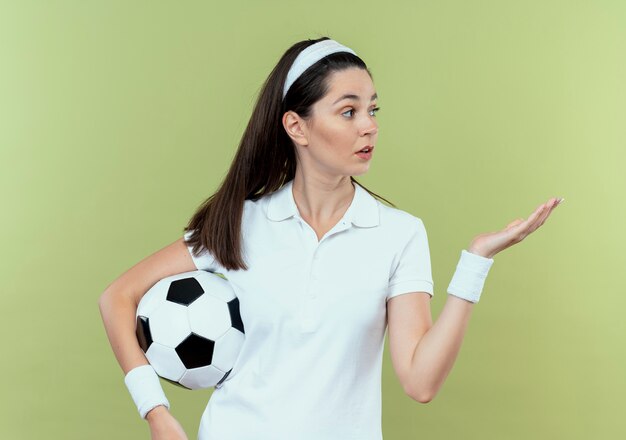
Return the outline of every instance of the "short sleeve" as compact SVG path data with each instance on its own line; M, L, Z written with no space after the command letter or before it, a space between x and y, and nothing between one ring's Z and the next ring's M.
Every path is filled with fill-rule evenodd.
M415 217L416 220L413 232L408 238L406 243L399 254L395 256L392 272L389 280L387 296L387 300L395 296L407 293L418 292L427 292L431 297L434 296L434 285L432 276L430 256L428 240L426 230L421 219Z
M217 263L213 255L204 248L202 248L199 256L194 255L192 250L193 246L187 245L190 255L195 265L198 270L205 270L213 272L217 270ZM193 232L193 229L185 233L183 237L186 243L187 243Z

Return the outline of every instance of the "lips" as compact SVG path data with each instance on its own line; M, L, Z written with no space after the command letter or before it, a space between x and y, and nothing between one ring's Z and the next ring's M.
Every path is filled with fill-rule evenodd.
M371 145L365 146L360 150L356 151L355 154L357 153L366 152L366 151L363 150L369 150L368 152L371 152L374 148L374 146Z

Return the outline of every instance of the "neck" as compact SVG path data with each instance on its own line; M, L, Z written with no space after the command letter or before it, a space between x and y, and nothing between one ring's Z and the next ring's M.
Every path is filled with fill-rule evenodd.
M324 224L344 215L353 200L356 190L349 176L343 176L333 181L318 179L296 174L293 183L292 189L294 200L302 217L316 224Z

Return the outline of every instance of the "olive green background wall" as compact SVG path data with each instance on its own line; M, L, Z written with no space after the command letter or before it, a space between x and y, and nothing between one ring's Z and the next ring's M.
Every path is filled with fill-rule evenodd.
M424 221L429 237L435 288L431 311L436 320L446 300L446 290L461 252L478 233L501 229L514 218L527 216L552 195L567 199L538 231L519 244L497 255L453 370L436 398L425 406L404 395L385 351L383 385L383 424L385 439L613 439L626 433L623 396L626 392L624 205L626 145L626 4L621 1L327 1L305 2L21 1L0 1L0 229L2 248L0 271L0 330L2 337L0 438L23 439L149 438L148 426L137 414L104 331L96 301L106 286L133 264L182 236L182 229L198 205L217 189L231 162L259 88L283 52L296 41L327 35L353 48L370 66L380 100L380 134L370 171L359 181ZM212 391L186 391L162 384L190 439L196 438L200 417Z

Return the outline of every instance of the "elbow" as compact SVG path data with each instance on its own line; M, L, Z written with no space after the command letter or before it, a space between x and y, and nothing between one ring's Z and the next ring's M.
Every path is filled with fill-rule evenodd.
M98 297L98 301L97 299L99 309L102 309L102 306L105 299L105 294L103 293Z
M109 309L113 306L113 303L116 299L116 294L114 291L106 290L98 297L98 307L101 313Z
M418 388L409 387L405 387L405 393L414 400L420 403L424 404L428 403L434 399L435 393L430 392L425 390L421 390Z
M103 318L107 315L122 313L134 306L135 308L133 312L136 311L137 304L133 302L132 298L131 298L121 290L107 289L98 297L98 307Z
M103 307L103 306L107 301L109 299L109 295L107 291L103 292L98 298L98 306L101 311Z
M423 394L414 394L410 395L411 398L416 401L420 403L424 404L428 403L433 400L434 396L434 394L425 393Z
M426 395L422 395L415 397L413 397L413 399L420 403L425 404L430 402L434 397L434 395L428 394Z

